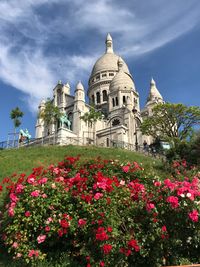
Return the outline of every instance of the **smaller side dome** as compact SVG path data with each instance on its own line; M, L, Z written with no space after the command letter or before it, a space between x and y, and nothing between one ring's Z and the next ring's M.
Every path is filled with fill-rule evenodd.
M79 81L76 87L76 90L83 90L84 92L84 88L82 83L80 82L82 81Z
M112 92L118 90L135 90L135 86L133 81L131 77L131 76L126 73L121 69L120 70L115 76L111 82L110 85L110 92Z

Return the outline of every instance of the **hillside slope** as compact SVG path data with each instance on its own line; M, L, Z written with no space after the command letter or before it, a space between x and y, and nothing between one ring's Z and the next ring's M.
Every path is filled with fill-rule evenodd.
M0 151L0 182L4 177L12 175L14 172L19 173L25 172L26 174L30 173L33 167L43 166L46 167L51 164L56 164L60 161L64 159L65 156L75 156L80 155L82 161L83 160L90 159L100 157L104 159L108 159L119 160L123 162L131 162L136 161L141 164L147 169L155 170L156 172L159 171L161 163L159 160L145 156L145 155L126 150L111 148L86 147L76 146L69 145L61 147L57 146L39 147L25 148L21 148L14 150L4 150Z

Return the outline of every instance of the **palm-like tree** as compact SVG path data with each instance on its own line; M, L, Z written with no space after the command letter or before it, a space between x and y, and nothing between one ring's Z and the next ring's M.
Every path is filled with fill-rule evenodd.
M18 128L21 124L21 122L19 118L22 118L24 114L19 108L19 107L14 108L16 109L11 110L10 117L13 121L14 125L14 133L16 133L16 128Z
M11 110L10 117L13 121L14 125L14 136L13 145L14 145L16 133L16 128L18 128L21 124L20 118L22 118L24 114L19 108L20 107L16 107L16 108Z

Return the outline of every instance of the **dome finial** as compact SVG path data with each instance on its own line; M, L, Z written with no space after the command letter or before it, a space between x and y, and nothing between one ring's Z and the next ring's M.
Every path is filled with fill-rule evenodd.
M153 76L150 83L152 85L156 85L155 80L154 82Z
M110 34L111 33L108 33L106 39L106 43L105 41L106 45L106 53L113 53L113 47L112 38Z

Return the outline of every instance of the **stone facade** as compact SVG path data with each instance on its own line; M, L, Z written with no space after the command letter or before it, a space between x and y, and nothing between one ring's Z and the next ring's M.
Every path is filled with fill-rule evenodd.
M113 52L113 42L109 33L106 39L106 52L96 62L89 78L87 95L89 100L89 104L86 103L85 91L81 82L78 83L75 90L74 97L70 92L70 87L68 83L63 85L60 80L53 90L53 100L54 105L59 107L62 112L66 114L70 123L70 128L65 125L52 125L48 130L40 118L36 122L36 138L43 137L53 133L57 133L58 139L67 140L67 138L82 138L84 144L90 143L105 146L112 146L116 144L125 143L130 145L135 149L143 144L144 139L149 145L152 141L151 137L143 136L138 128L144 118L152 115L152 108L158 103L164 103L163 99L157 88L154 79L151 80L149 94L144 110L140 110L139 98L139 94L135 86L133 78L124 60ZM103 113L103 118L99 120L91 125L83 121L80 117L90 110L92 106ZM39 111L43 110L46 102L43 100L39 106Z

